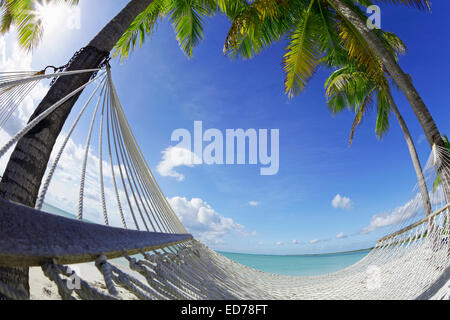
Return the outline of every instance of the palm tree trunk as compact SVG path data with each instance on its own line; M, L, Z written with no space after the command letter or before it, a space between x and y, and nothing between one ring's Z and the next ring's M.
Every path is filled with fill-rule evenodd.
M425 213L426 217L432 213L431 203L429 197L428 190L421 166L414 143L412 139L408 128L405 122L396 105L389 88L387 94L390 106L396 117L398 121L405 138L409 151L413 164L417 177L421 193Z
M358 31L377 56L382 62L384 66L405 96L410 104L420 124L431 147L435 144L441 147L445 147L444 142L430 113L413 84L409 75L405 74L399 65L380 40L373 31L369 29L364 21L342 0L328 0L329 2L341 16L348 20ZM450 185L449 177L445 177L443 183ZM447 194L447 199L450 199L450 194ZM443 168L438 168L439 172Z
M81 92L56 109L51 115L41 122L18 142L9 160L0 184L0 196L4 198L30 206L34 206L43 176L45 172L49 158L55 142L73 106L81 93ZM79 54L75 56L67 70L75 70L96 68L106 57L137 15L147 8L153 0L133 0L109 22ZM33 119L62 98L89 81L92 74L81 74L70 76L60 77L52 86L31 117ZM25 290L29 296L28 273L28 268L0 268L0 282L4 283L19 290ZM0 294L0 299L7 298Z

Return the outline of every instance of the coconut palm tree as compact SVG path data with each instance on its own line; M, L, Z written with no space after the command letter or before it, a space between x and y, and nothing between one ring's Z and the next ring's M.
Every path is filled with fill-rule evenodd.
M349 146L352 143L356 127L361 123L369 110L374 106L376 107L376 121L375 132L380 140L389 128L389 115L392 110L398 121L405 138L417 177L426 217L432 213L431 203L429 197L428 190L416 149L408 128L393 99L387 79L380 83L375 82L369 77L367 73L355 64L346 59L348 63L343 66L331 74L325 83L328 106L333 114L339 113L345 109L349 109L356 114L350 133Z
M381 30L371 30L366 26L367 17L360 6L368 6L380 2L407 5L422 10L430 9L429 0L386 0L380 1L354 0L256 0L240 7L233 20L224 45L224 52L234 56L240 56L244 58L252 58L274 42L282 40L286 35L288 42L283 60L285 75L285 91L291 97L300 93L314 74L329 51L341 46L345 48L351 58L357 65L362 67L371 78L375 76L385 77L379 73L380 68L384 68L389 74L391 78L407 98L426 136L430 146L436 145L444 147L444 142L429 111L414 86L410 77L402 71L396 60L384 43ZM377 83L384 80L380 79L374 79Z
M395 114L404 133L418 179L424 204L425 213L429 214L431 210L427 189L415 148L407 127L392 98L386 72L382 62L358 34L352 24L338 14L327 0L311 0L305 1L289 0L280 3L270 0L256 1L244 7L233 22L226 39L224 50L234 56L240 56L244 58L252 58L270 44L281 39L284 34L288 34L289 41L283 61L285 73L285 91L291 98L301 92L320 65L325 65L329 67L344 66L332 74L327 82L329 102L333 112L341 111L345 106L352 106L357 114L351 133L351 141L356 127L361 121L373 97L377 98L377 133L380 137L389 129L389 114L391 109ZM374 33L394 60L407 49L395 34L376 30Z
M97 68L109 55L115 49L116 53L126 57L136 44L138 38L141 45L147 35L151 34L160 19L167 16L171 21L180 46L189 58L192 54L192 50L203 38L203 27L206 17L213 15L217 11L217 6L214 0L131 0L87 45L74 55L67 65L66 70L73 70ZM20 140L16 145L7 165L0 184L0 196L29 206L34 206L42 178L45 172L52 149L66 119L81 92L65 103ZM20 0L1 0L0 5L0 14L1 32L7 32L12 25L16 27L20 44L25 48L31 50L37 45L42 35L42 22L37 17L35 10L37 4L43 1ZM44 98L33 113L30 120L36 117L60 99L89 81L92 74L81 74L71 76L61 77L53 84ZM28 275L28 268L0 268L0 281L14 289L23 291L29 294ZM79 1L66 0L67 3L75 4ZM0 299L4 297L0 293Z
M414 85L410 76L404 72L374 32L367 27L365 15L358 13L358 8L350 2L342 0L329 0L329 2L342 18L351 23L360 36L368 45L368 49L373 51L378 58L382 61L383 65L389 73L392 78L406 97L421 125L427 139L431 147L435 144L444 148L445 144L429 111ZM400 3L415 6L420 9L430 9L430 4L428 0L403 0L401 1L391 0L383 2ZM359 0L353 2L358 2L362 4L366 4L370 1L363 1Z

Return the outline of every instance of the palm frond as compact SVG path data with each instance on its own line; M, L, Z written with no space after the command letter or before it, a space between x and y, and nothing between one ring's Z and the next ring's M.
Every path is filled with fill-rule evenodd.
M320 63L323 53L321 43L319 39L324 30L320 28L321 17L315 12L310 10L314 0L312 0L310 8L303 11L303 17L299 21L296 27L289 35L290 40L286 48L286 52L283 58L283 68L285 72L285 91L290 98L300 93L305 87L308 81L313 75Z
M125 32L114 47L112 56L115 57L120 54L121 60L126 60L135 48L139 38L139 47L141 47L144 42L146 37L151 35L154 31L157 25L158 20L166 13L168 6L167 0L154 0L145 10L138 15Z
M248 54L242 58L251 58L255 56L265 48L269 46L274 42L280 40L285 33L289 30L293 22L293 9L289 6L292 0L256 0L251 3L246 3L241 4L239 12L235 12L235 16L232 20L232 23L226 37L223 50L224 54L228 54L233 57L237 57L241 51ZM242 45L246 46L247 50L239 50ZM298 10L297 7L294 11Z
M5 33L9 31L11 26L13 22L13 15L7 10L2 10L0 14L0 33L4 34Z
M352 144L356 128L361 124L364 117L369 107L373 102L372 95L372 91L371 91L367 94L359 108L357 112L351 129L350 136L348 144L349 146Z
M343 91L348 87L348 83L352 80L352 75L356 70L354 66L349 64L344 66L343 67L332 72L330 76L326 79L325 84L326 92L326 96L329 97L338 92Z
M332 113L332 115L334 115L343 111L349 104L345 94L341 92L339 92L331 96L327 101L327 106Z
M446 148L450 150L450 142L447 136L446 135L442 135L442 138L444 142Z
M227 17L233 21L237 18L240 13L248 6L248 2L245 0L216 0L216 2L220 12L227 16Z
M373 91L375 86L367 77L365 73L355 69L355 65L348 65L332 73L325 83L326 87L326 95L328 99L337 94L345 94L348 104L348 108L352 109L352 110L357 113L360 106L369 94Z
M12 17L13 22L17 29L18 43L25 49L29 51L33 50L38 44L41 40L43 35L43 31L42 22L37 16L36 12L34 10L33 2L28 0L29 1L11 1L10 6Z
M356 129L361 123L366 114L374 104L376 97L377 114L375 130L377 136L381 138L389 130L389 122L390 106L387 94L388 83L386 79L380 83L374 82L373 78L368 77L367 73L350 60L344 66L333 72L325 82L327 101L328 106L333 114L340 112L345 108L352 110L355 114L355 118L353 122L350 134L349 145L351 145L353 140Z
M397 61L400 55L402 55L406 54L407 49L405 44L403 42L396 34L389 32L383 31L382 34L381 39L383 43L386 48Z
M207 17L213 15L218 10L214 0L171 0L169 8L170 14L170 18L175 31L178 42L183 51L188 57L192 57L192 52L194 47L203 40L203 26Z
M384 75L379 71L384 69L382 63L377 57L373 51L361 35L356 29L345 17L338 15L337 18L338 22L337 23L339 31L339 35L343 46L346 49L350 59L355 62L358 66L362 68L368 73L369 77L376 78L382 78Z
M325 37L323 37L323 47L326 48L329 52L340 51L341 48L336 30L336 21L334 18L334 14L330 7L318 0L317 5L318 11L321 18L322 27L325 31Z
M386 133L389 129L390 124L389 123L389 115L391 110L389 101L385 91L383 90L378 90L377 95L377 114L375 132L377 136L381 139Z

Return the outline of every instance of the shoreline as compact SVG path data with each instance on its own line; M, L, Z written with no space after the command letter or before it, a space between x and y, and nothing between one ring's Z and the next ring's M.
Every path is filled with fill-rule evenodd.
M266 256L277 257L288 257L309 256L322 256L340 254L356 253L365 251L369 251L375 248L374 246L369 248L345 251L335 252L323 253L303 254L268 254L250 253L234 252L218 250L213 250L219 253L233 254L252 255Z

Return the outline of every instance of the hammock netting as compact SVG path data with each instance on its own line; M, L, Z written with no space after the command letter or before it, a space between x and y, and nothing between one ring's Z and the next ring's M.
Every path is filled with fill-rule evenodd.
M117 285L131 292L139 299L427 299L433 297L444 297L447 293L444 285L449 277L450 256L448 191L450 187L446 183L450 168L448 150L435 146L424 169L429 187L438 178L442 183L429 191L434 213L425 218L420 193L416 188L388 235L379 240L369 254L357 263L335 273L317 276L286 276L262 272L235 262L212 250L190 236L161 191L135 139L113 83L110 68L61 72L56 75L62 77L84 72L98 72L96 77L56 103L27 124L0 148L0 157L6 156L16 142L52 112L84 89L87 97L72 122L67 124L66 133L58 138L39 193L36 209L41 210L48 190L52 190L52 177L64 173L65 150L71 147L71 138L84 119L82 130L86 140L79 165L79 179L71 179L78 187L76 202L78 219L82 220L93 214L100 217L105 226L119 226L123 229L139 230L144 233L163 233L169 235L186 235L185 239L160 244L152 250L144 250L125 251L120 255L127 259L132 272L124 272L119 265L109 261L106 253L101 252L93 259L105 282L105 289L99 289L81 278L79 288L72 288L66 284L75 274L70 268L58 262L58 254L40 264L45 275L56 284L62 299L119 299ZM4 124L39 81L56 76L44 72L29 71L0 73L0 127ZM27 298L26 293L0 283L0 294L16 299ZM87 87L94 87L90 93ZM19 251L16 255L21 259Z

